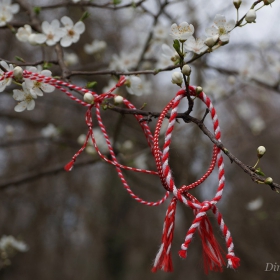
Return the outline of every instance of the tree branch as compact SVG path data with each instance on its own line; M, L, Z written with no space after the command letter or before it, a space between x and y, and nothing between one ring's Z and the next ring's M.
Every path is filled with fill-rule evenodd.
M216 146L220 148L231 161L236 163L243 171L249 175L254 182L260 182L264 183L266 178L264 178L256 174L254 168L250 166L245 164L225 148L224 144L216 139L214 134L209 131L207 127L203 124L204 119L200 120L184 113L178 113L177 116L178 120L180 118L187 122L192 122L197 125L200 129ZM121 108L107 102L108 108L113 111L123 114L129 114L147 116L151 121L151 118L158 118L161 113L159 112L149 112L141 110L136 109L138 110L123 108ZM276 183L273 183L269 185L273 191L279 192L280 188L280 185ZM171 114L167 114L166 117L169 118Z

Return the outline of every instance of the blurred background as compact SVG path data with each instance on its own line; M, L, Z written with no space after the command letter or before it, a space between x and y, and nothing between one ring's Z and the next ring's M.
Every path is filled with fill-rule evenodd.
M222 273L214 272L204 275L201 241L196 234L189 247L187 259L181 260L177 253L194 218L192 211L178 203L172 253L174 272L170 273L159 272L152 274L151 268L161 241L162 228L168 202L156 207L143 206L131 198L122 185L114 167L101 160L90 146L78 159L72 171L66 173L63 168L81 146L81 140L88 130L84 120L85 108L74 102L59 91L45 94L36 100L36 106L33 111L15 112L16 101L11 97L17 85L10 85L0 96L0 239L1 254L0 267L0 279L38 279L42 280L95 279L121 280L130 279L279 279L280 268L275 271L266 271L267 264L280 265L279 235L280 223L279 193L273 192L268 186L254 183L246 173L225 156L226 185L223 199L217 204L233 237L236 255L241 259L241 266L235 271L225 267ZM278 0L257 12L257 22L232 31L229 44L203 57L192 64L191 84L200 85L212 99L219 117L223 143L236 157L252 167L257 161L256 148L262 144L268 150L259 165L267 177L271 177L280 184L279 120L280 37L278 30L280 5ZM111 9L107 1L82 1L73 6L73 1L61 1L62 6L42 9L36 17L39 21L58 19L67 14L76 23L86 10L91 15L85 21L86 29L77 43L63 49L65 64L70 71L129 70L152 70L173 64L162 57L162 43L173 46L169 32L171 23L186 21L195 26L195 37L205 37L205 29L212 25L216 14L223 14L228 19L236 19L236 11L231 1L174 1L148 0L139 5L131 5L131 1L123 1L115 7L129 6L125 8ZM194 182L203 175L211 161L212 142L193 124L179 121L173 134L170 163L177 187ZM141 129L133 117L107 110L101 112L106 128L113 142L120 161L127 165L155 170L155 162L148 149ZM31 23L24 4L31 7L58 4L57 1L12 1L20 4L20 10L6 26L0 27L0 58L17 63L15 56L21 57L26 62L57 61L57 54L52 46L36 46L19 41L14 34L20 26ZM137 95L130 94L124 86L117 93L127 98L138 108L147 103L144 110L159 112L176 93L179 88L171 83L171 71L152 75L139 75L143 82L143 91ZM123 171L134 193L149 201L156 201L163 197L165 192L156 176ZM89 82L98 82L93 90L99 94L118 81L110 75L77 75L73 74L68 81L84 87ZM201 186L190 192L200 199L210 199L214 196L218 183L216 170ZM226 252L223 237L213 216L209 213L216 237ZM197 99L192 116L200 118L204 115L205 106ZM245 15L253 1L243 1L240 10L240 16ZM55 63L49 66L54 76L61 76L61 68ZM210 116L206 117L205 124L212 130ZM156 122L154 118L149 125L153 132ZM181 113L187 109L187 103L182 102ZM99 133L96 119L94 119L95 133ZM82 4L95 3L95 7Z

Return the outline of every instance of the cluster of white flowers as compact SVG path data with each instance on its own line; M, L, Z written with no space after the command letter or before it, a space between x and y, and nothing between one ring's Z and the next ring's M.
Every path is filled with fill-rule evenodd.
M54 91L55 87L51 85L26 78L23 78L22 86L22 90L16 89L13 90L13 97L18 103L14 109L17 112L21 112L25 110L25 109L29 110L33 110L35 107L35 100L39 96L43 96L43 92L50 92ZM42 70L41 66L36 67L26 67L26 70L36 73L41 74L50 78L52 74L50 70ZM17 72L22 75L22 69L19 67L14 68L12 64L8 65L5 61L0 61L1 66L5 68L8 71L14 71L15 77ZM6 87L10 85L12 81L12 78L6 78L0 82L0 92L4 91ZM4 71L0 69L0 77L3 75Z
M1 0L0 5L0 27L5 25L12 20L14 14L18 12L20 7L19 6L18 4L11 4L11 0Z
M193 36L194 30L193 25L186 23L188 22L183 22L179 25L174 23L171 27L171 35L174 40L176 39L182 42L184 42L184 46L187 51L193 52L197 54L200 54L206 51L210 47L214 46L218 39L225 43L229 41L230 36L230 32L235 26L235 21L231 20L227 22L225 16L217 14L214 19L214 25L206 29L206 33L208 37L205 40L200 38L195 39ZM213 41L212 46L211 45L210 41Z
M90 44L85 44L84 49L84 51L88 54L93 54L101 52L106 49L107 45L107 43L105 41L93 40L94 41Z
M126 71L131 70L137 66L139 54L140 54L140 50L135 50L129 53L121 52L119 56L115 54L112 56L112 60L109 66L110 69L122 71Z
M24 42L28 42L33 45L40 44L46 44L51 47L60 41L61 47L69 47L72 43L76 43L80 39L80 35L85 31L85 25L81 20L74 24L72 20L68 16L63 16L60 21L63 25L63 27L60 26L60 22L56 19L50 23L45 20L42 24L42 33L33 33L32 29L29 25L25 25L19 28L16 34L17 40Z
M26 252L28 249L28 248L27 244L22 241L17 240L16 238L10 235L10 236L3 235L0 240L0 250L5 251L9 249L10 248L12 248L18 251L22 252Z

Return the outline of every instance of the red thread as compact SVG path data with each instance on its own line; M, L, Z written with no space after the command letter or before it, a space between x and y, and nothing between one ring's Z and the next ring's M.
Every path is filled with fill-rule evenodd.
M239 266L240 259L235 256L233 249L234 248L231 235L223 219L215 204L221 199L225 183L224 168L222 151L214 145L212 159L209 168L203 176L195 182L187 186L176 187L169 164L169 151L177 115L178 107L181 101L186 95L186 91L183 89L179 90L176 95L167 105L163 110L158 120L155 132L153 136L146 121L143 121L143 115L134 115L142 129L155 160L158 171L139 169L123 165L118 161L105 127L102 121L100 110L100 105L105 99L114 98L112 92L118 87L122 86L125 82L126 78L122 76L116 85L107 92L99 95L93 92L75 85L36 73L24 70L23 75L24 78L52 85L64 93L74 101L87 108L85 119L88 129L87 137L83 145L64 168L67 172L72 169L77 157L81 154L88 144L90 138L99 156L108 163L114 165L121 181L124 187L135 200L143 204L150 206L156 206L161 204L167 199L169 192L173 192L173 197L168 208L165 219L160 249L156 257L152 271L154 272L161 268L165 271L172 271L173 267L171 257L171 247L175 225L175 217L177 201L179 201L193 209L195 217L192 224L187 233L184 241L179 252L180 257L186 258L188 246L191 242L193 236L197 229L202 240L205 272L208 273L208 269L217 271L221 271L224 263L219 246L213 234L213 230L207 215L207 211L210 210L215 214L217 221L226 241L227 251L228 266L235 269ZM164 197L160 200L156 202L148 202L143 200L134 194L127 183L123 174L122 169L159 176L163 186L167 191ZM188 191L198 186L211 174L216 164L218 168L218 187L215 195L211 200L200 202ZM100 128L105 138L111 160L102 154L95 140L93 132L92 110L95 110L95 114ZM221 135L217 113L210 99L202 92L198 96L205 104L209 110L213 123L213 127L215 138L220 142ZM171 110L168 127L166 131L164 144L161 150L159 146L159 135L163 120L170 109ZM71 94L66 88L69 88L80 92L84 94L88 92L92 94L94 98L94 105L88 104ZM0 81L9 78L13 78L13 71L2 73ZM137 109L128 100L124 99L124 105L129 109ZM195 87L189 85L189 94L196 97Z

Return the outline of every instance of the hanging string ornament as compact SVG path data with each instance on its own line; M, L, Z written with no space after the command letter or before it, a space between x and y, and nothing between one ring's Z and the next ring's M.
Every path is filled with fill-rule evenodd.
M207 273L208 269L221 271L224 263L220 250L220 247L214 236L211 224L207 216L207 211L210 210L215 214L218 224L226 240L227 252L228 266L234 269L239 266L239 260L234 253L231 235L221 216L215 204L221 199L225 183L223 158L221 150L215 146L213 148L213 153L211 162L205 174L197 181L189 185L176 188L169 164L169 152L172 134L176 120L177 113L180 102L186 95L186 90L180 90L176 95L167 105L162 112L158 120L154 136L151 132L147 122L140 113L133 115L141 127L149 147L156 163L157 171L154 171L126 166L119 163L102 119L100 109L101 104L106 100L115 97L113 91L124 84L126 78L122 76L117 84L107 92L99 95L93 92L78 86L33 72L25 70L23 72L23 78L30 79L41 83L45 83L53 86L67 95L70 99L87 108L85 116L85 120L88 130L85 141L81 148L77 151L70 162L64 166L66 171L71 171L77 158L84 151L90 139L99 156L106 162L115 166L118 175L124 187L133 199L140 203L149 206L157 206L163 203L168 197L171 192L173 195L166 213L163 229L162 239L160 248L154 262L152 270L154 272L160 269L167 271L172 271L173 267L171 257L171 246L174 232L176 207L178 201L186 205L192 209L195 217L192 224L187 233L179 254L182 258L186 258L188 248L194 234L197 229L202 240L205 272ZM122 172L123 169L158 176L166 192L163 198L156 202L148 202L135 195L128 184ZM214 169L216 164L218 167L218 186L216 194L211 200L200 202L189 191L204 182ZM99 126L104 136L109 152L110 160L107 155L102 154L96 142L93 130L92 110L94 111ZM219 142L221 136L217 114L209 98L202 92L197 97L205 103L210 112L212 118L215 137ZM160 130L164 119L169 110L171 110L168 126L165 135L165 140L162 150L159 146L159 140ZM89 104L81 100L70 93L66 88L83 93L89 93L93 95L94 100L93 104ZM2 74L0 81L6 79L13 78L13 70ZM124 98L123 102L126 107L131 110L136 109L132 103L128 100ZM196 96L195 88L190 86L189 91L192 96Z

